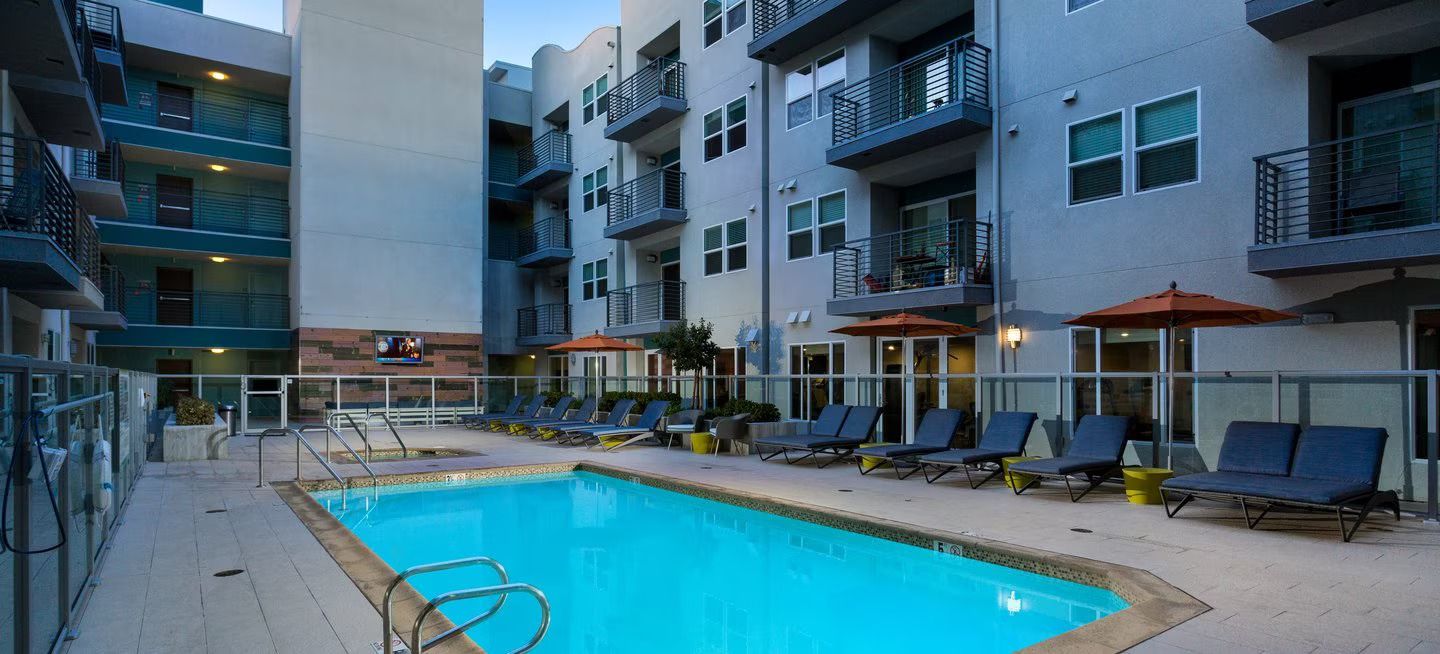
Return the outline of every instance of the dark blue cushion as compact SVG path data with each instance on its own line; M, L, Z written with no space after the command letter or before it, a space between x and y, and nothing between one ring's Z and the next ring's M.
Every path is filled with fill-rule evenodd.
M1009 469L1014 472L1059 475L1065 475L1083 472L1101 472L1118 465L1118 457L1114 459L1074 456L1057 457L1019 462L1010 465Z
M606 424L618 424L631 412L636 402L631 399L622 399L615 403L607 414Z
M1019 451L1003 451L984 448L969 448L944 451L922 457L923 462L945 465L960 465L999 461L1001 458L1019 455Z
M1304 430L1300 437L1290 475L1296 478L1338 481L1365 484L1373 488L1377 483L1388 433L1382 428L1343 427L1339 426L1312 426Z
M811 427L810 433L814 435L832 437L838 434L851 407L840 404L832 404L824 407L817 419Z
M936 408L927 411L916 431L914 439L914 444L944 449L949 447L955 433L964 421L966 413L962 410Z
M661 400L655 400L648 403L645 410L635 423L634 427L647 430L653 429L657 426L660 420L664 415L669 406L669 401Z
M1217 471L1264 474L1285 476L1289 474L1299 429L1298 425L1286 423L1235 421L1228 425L1220 451L1217 466Z
M857 439L864 440L869 438L878 422L880 415L880 408L873 406L856 406L850 408L840 429L836 436L843 439Z
M1038 414L1029 412L996 412L991 416L978 444L981 448L1018 454L1023 451Z
M855 446L863 443L865 439L850 439L809 434L805 435L778 436L755 439L756 443L760 444L803 449L811 449L841 446Z
M1119 461L1124 451L1132 419L1128 416L1098 415L1084 415L1080 421L1068 450L1065 453L1067 457L1075 457Z
M860 455L893 458L930 454L944 451L945 447L939 446L916 444L892 444L859 449L855 452Z
M1207 472L1181 476L1167 480L1161 486L1168 490L1242 496L1255 498L1330 505L1364 496L1373 491L1373 487L1366 484L1340 481L1293 478L1260 473L1220 472Z

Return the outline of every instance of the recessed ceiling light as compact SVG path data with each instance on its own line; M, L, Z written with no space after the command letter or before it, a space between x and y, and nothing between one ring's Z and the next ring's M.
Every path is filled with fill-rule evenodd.
M224 172L228 170L228 167L220 164L210 164L209 167L212 171L217 172Z
M1130 334L1129 332L1123 332L1119 335L1123 338L1127 338L1131 335Z
M214 354L223 354L226 350L222 348L212 348L211 347L210 352Z
M224 263L230 260L226 257L218 256L213 256L209 258L212 262L219 263Z
M229 79L229 75L223 72L217 71L208 71L207 75L213 79L219 81L224 81Z

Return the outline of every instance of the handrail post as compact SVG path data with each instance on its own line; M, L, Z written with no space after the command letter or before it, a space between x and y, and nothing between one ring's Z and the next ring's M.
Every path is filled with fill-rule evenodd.
M1436 388L1440 380L1440 372L1429 370L1427 377L1427 436L1427 507L1425 523L1433 525L1440 524L1440 414L1440 388Z

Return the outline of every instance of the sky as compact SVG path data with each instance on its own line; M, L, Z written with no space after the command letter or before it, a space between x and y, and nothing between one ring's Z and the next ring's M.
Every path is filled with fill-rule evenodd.
M619 21L619 0L485 0L485 65L501 60L528 66L535 50L541 46L552 43L568 49L577 46L583 38L596 28L605 25L616 25ZM282 30L282 0L204 0L205 12L212 15L277 31Z

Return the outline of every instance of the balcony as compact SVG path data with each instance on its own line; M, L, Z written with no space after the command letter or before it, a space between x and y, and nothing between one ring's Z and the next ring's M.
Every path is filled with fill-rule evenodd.
M926 310L960 306L976 306L992 304L990 224L967 219L961 219L847 242L833 250L834 296L827 304L827 314L841 316L867 316L888 314L904 310Z
M561 131L551 130L518 151L518 177L515 183L520 188L532 190L540 188L571 175L574 169L571 156L571 135Z
M622 142L633 142L683 114L688 109L685 94L685 63L664 58L658 58L640 69L608 92L608 123L603 135L609 139Z
M100 89L100 100L106 103L123 105L128 103L125 71L126 67L126 45L120 13L118 7L89 0L78 0L78 8L84 15L97 61L102 73Z
M100 292L89 279L98 274L99 240L94 225L82 209L60 166L42 139L0 132L0 278L6 287L23 295L43 308L99 308L103 302Z
M607 324L604 335L617 338L632 338L650 336L666 331L685 319L685 283L681 281L657 281L609 291L606 296L607 312Z
M528 227L520 229L516 236L516 266L528 268L543 268L563 263L572 258L570 220L562 218L554 217L541 220Z
M988 98L989 49L968 39L958 39L846 87L835 93L832 123L832 146L825 152L828 164L857 170L885 162L990 129L991 111Z
M94 149L105 147L98 96L103 88L102 70L98 62L86 11L81 10L76 0L39 0L23 2L6 2L0 26L0 59L10 73L9 86L24 109L36 133L50 143Z
M753 22L753 39L747 47L748 57L772 64L781 64L895 4L897 0L755 0Z
M105 150L98 151L79 149L72 149L72 171L70 182L82 206L91 214L101 216L113 216L123 218L128 214L123 190L124 172L125 167L122 149L118 141L111 140Z
M126 143L164 150L171 150L277 166L290 166L288 105L283 102L211 91L182 94L149 89L132 92L130 106L107 106L106 129L109 135Z
M1272 278L1440 263L1440 201L1436 201L1440 170L1440 123L1428 123L1298 148L1256 158L1256 242L1248 251L1248 271Z
M1402 4L1411 0L1366 0L1362 2L1340 2L1336 0L1246 0L1245 6L1246 20L1250 27L1273 41L1277 41L1341 22L1366 14Z
M289 229L289 207L286 199L248 194L239 194L197 189L184 193L165 192L152 183L130 181L124 184L125 203L128 209L127 216L102 216L105 244L158 249L176 249L268 257L286 257L290 256Z
M607 225L603 232L604 237L623 240L639 238L687 222L684 192L684 173L665 167L618 186L609 192L607 207Z
M96 342L103 346L194 348L285 349L290 348L289 315L289 297L282 295L235 292L158 290L148 286L129 286L123 306L129 327L125 331L100 334Z
M111 331L124 330L129 326L125 315L126 299L127 295L124 276L118 267L102 262L98 280L100 289L104 297L103 309L99 311L72 311L70 315L71 323L86 329L101 331Z
M555 303L522 308L517 311L517 344L526 347L546 346L555 345L571 339L571 326L570 305L562 303Z

